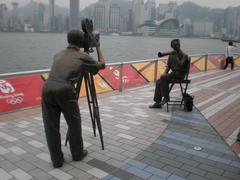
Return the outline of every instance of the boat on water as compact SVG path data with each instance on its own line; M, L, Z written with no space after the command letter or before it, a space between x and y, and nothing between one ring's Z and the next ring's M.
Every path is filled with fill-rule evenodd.
M120 36L120 34L116 33L112 33L111 36Z

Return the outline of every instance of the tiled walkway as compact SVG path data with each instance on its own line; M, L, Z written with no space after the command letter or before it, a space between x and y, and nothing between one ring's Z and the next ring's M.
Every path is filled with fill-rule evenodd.
M240 143L236 143L236 135L240 126L240 92L240 69L232 71L217 70L191 75L192 82L188 91L195 96L194 103L196 107L193 112L185 112L176 106L168 114L165 109L149 109L148 107L152 102L154 86L150 85L117 93L99 95L100 112L104 134L105 151L102 151L99 136L94 137L85 99L80 99L80 106L83 122L83 132L84 144L90 154L81 162L71 162L69 147L62 146L65 159L64 167L57 169L52 168L44 134L40 108L19 111L0 116L0 179L18 179L22 180L33 179L45 180L50 179L79 179L83 180L94 179L133 179L190 179L194 180L207 179L214 180L219 179L240 180L240 160L232 149L238 154L240 153ZM63 118L61 124L61 130L63 145L65 140L65 136L67 129ZM175 96L180 93L178 89L172 89Z

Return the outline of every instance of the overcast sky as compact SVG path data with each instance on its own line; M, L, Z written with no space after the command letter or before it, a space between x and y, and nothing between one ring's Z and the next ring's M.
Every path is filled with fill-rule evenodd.
M240 6L240 0L174 0L179 4L181 4L186 1L191 1L196 3L202 6L214 8L227 8L225 7L231 6L235 7L236 6ZM19 2L20 6L24 5L29 2L32 1L42 2L47 3L50 1L48 0L0 0L0 3L5 3L9 6L12 2ZM80 0L80 9L82 9L90 4L99 1L97 0ZM69 0L55 0L56 4L60 6L67 7L69 7ZM157 3L167 3L170 1L168 0L156 0Z

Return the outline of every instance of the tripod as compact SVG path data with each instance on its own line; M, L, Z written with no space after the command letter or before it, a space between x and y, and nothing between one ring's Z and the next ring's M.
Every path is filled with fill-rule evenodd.
M84 77L86 91L86 94L89 108L90 114L93 130L94 135L96 138L96 127L98 128L102 149L103 150L104 150L104 146L102 130L101 125L99 110L98 103L97 99L95 86L93 76L92 74L88 73L85 72L84 74L80 79L78 83L76 88L76 92L78 92L77 97L78 100L79 98L79 96L83 78ZM65 146L66 146L69 139L69 128L66 135Z

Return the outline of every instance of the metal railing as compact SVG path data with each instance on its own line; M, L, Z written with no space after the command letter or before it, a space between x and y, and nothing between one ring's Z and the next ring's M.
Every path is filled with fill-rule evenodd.
M146 63L146 62L154 64L154 75L153 79L154 83L157 79L158 73L158 63L161 61L166 61L166 58L158 58L156 59L150 59L135 61L126 62L116 63L109 63L105 66L111 66L115 67L115 69L119 68L119 86L118 90L121 91L123 90L123 69L124 65L130 65L136 63ZM191 62L191 64L193 64L203 60L204 58L204 69L199 71L208 71L208 57L211 56L222 56L224 59L224 54L216 54L213 53L209 54L198 54L190 55L191 58L198 58ZM49 69L45 69L41 70L36 70L20 72L8 73L0 74L0 78L12 77L25 75L40 74L47 73L51 70ZM235 59L239 59L240 61L240 54L235 54ZM218 68L217 66L216 68Z
M139 61L135 61L118 63L111 63L107 64L106 69L99 71L98 75L96 75L94 79L97 93L102 93L111 91L116 90L122 91L130 87L134 87L143 85L150 82L155 82L164 70L166 65L167 59L165 58L149 59ZM41 99L41 89L50 69L44 69L42 70L19 72L0 74L0 114L7 112L24 108L27 108L40 105ZM209 70L215 69L219 69L225 58L223 54L196 54L191 56L191 64L190 73L199 72L205 72ZM240 53L235 56L235 65L240 67ZM9 104L9 101L16 100L16 98L21 98L21 103L15 104ZM81 96L85 96L83 93ZM80 91L80 93L84 91Z

